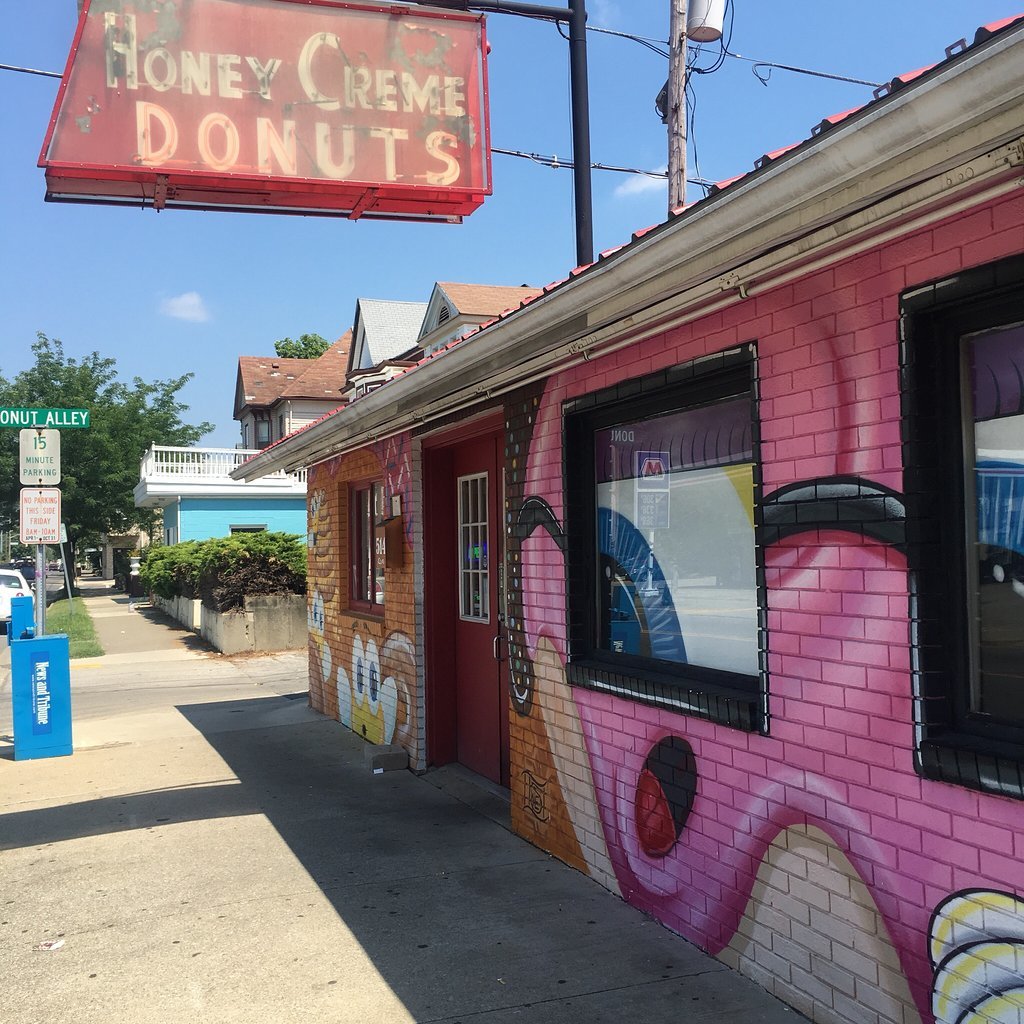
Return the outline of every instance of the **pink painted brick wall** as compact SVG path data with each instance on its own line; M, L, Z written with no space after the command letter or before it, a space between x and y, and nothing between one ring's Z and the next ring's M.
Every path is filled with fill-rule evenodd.
M574 690L583 732L562 737L564 744L585 743L601 820L574 819L581 845L606 843L622 895L694 941L771 984L778 994L823 1020L853 1020L851 1006L871 1006L872 1020L930 1020L933 979L927 939L931 911L956 890L978 888L1020 893L1024 886L1024 802L921 779L914 771L907 563L896 549L852 533L821 530L775 544L766 553L769 735L756 735L592 691ZM858 476L901 492L903 483L897 305L901 290L1024 250L1024 197L995 202L851 257L812 275L552 377L542 401L528 467L527 493L545 497L562 521L561 405L565 400L752 339L758 346L763 491L824 476ZM686 739L696 758L699 788L686 828L668 855L650 858L637 846L634 795L648 752L671 734ZM528 645L547 635L564 655L563 586L554 548L524 566ZM853 928L849 942L811 925L814 913ZM817 991L795 965L805 956L818 958ZM786 892L774 903L765 895L784 882Z

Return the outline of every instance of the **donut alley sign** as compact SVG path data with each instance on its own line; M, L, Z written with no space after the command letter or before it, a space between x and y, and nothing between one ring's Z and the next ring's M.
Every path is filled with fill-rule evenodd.
M480 15L375 5L299 0L86 0L39 162L45 169L47 199L203 209L222 207L260 211L459 221L491 193L484 22Z

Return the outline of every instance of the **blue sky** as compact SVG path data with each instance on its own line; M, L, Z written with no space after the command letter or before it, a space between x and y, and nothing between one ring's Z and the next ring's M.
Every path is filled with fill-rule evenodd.
M69 356L96 351L116 359L122 377L168 378L191 370L196 376L183 392L191 420L209 419L218 426L203 444L233 446L239 439L231 411L238 355L272 354L275 339L315 331L333 340L351 325L357 297L426 301L434 280L541 285L562 278L575 263L572 174L495 153L492 197L460 226L220 213L146 210L46 204L43 172L36 165L57 90L58 80L0 71L4 157L0 171L0 227L4 268L0 280L0 373L9 378L26 366L37 330L61 339ZM1024 11L1024 0L734 0L734 53L879 82L943 58L945 48L980 25ZM694 76L696 161L691 137L689 172L716 181L749 170L760 155L804 138L821 118L870 100L872 89L774 70L765 87L744 60L731 59L714 75ZM492 14L488 20L492 144L500 148L571 157L567 45L551 24ZM658 170L666 164L666 131L654 111L654 99L667 76L667 60L625 38L589 34L592 158L603 163ZM0 63L62 72L76 26L76 0L36 0L22 6L0 42ZM665 219L666 187L646 178L594 171L595 250L621 245L634 230ZM669 0L588 0L589 24L658 39L668 38Z

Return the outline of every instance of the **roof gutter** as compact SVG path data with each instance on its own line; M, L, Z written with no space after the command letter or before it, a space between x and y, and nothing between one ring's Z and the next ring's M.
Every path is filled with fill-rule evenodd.
M655 330L703 315L778 283L779 274L797 267L804 273L814 257L855 243L877 244L879 231L898 222L903 231L914 216L949 216L951 193L976 194L1012 177L1021 125L1020 114L1024 97L1024 22L976 46L798 148L594 264L481 332L317 423L284 439L232 472L234 479L251 480L281 469L291 471L461 409L482 403L570 361L587 359L629 329L628 344Z

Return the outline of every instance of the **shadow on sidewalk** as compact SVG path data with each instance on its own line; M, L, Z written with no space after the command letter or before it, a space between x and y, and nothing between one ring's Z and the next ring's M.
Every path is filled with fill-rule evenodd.
M365 763L366 743L331 719L319 718L261 728L280 697L178 706L178 710L225 762L234 778L185 787L171 787L0 816L0 847L51 844L80 837L261 812L281 837L414 1021L456 1021L475 1014L488 1024L643 1021L794 1021L799 1018L763 991L630 907L594 882L522 840L471 805L405 770L374 775ZM257 728L244 727L249 714Z

